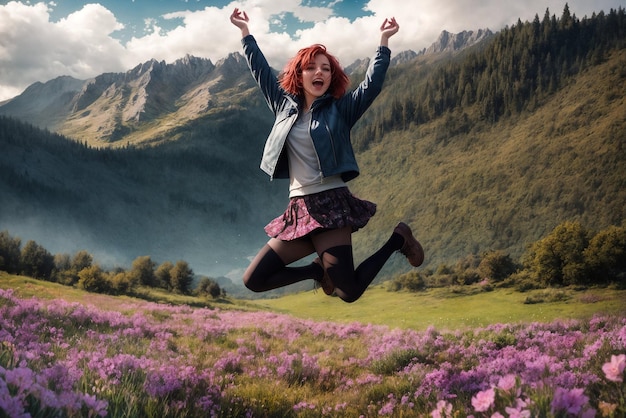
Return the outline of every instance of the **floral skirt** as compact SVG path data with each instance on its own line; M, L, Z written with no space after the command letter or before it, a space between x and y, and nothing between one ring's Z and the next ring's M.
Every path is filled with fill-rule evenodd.
M342 187L310 195L295 197L291 198L288 206L284 213L270 222L265 228L266 233L271 237L286 241L292 240L303 237L314 231L322 229L334 229L348 226L352 227L353 232L365 226L376 211L376 204L358 198L351 194L347 187Z

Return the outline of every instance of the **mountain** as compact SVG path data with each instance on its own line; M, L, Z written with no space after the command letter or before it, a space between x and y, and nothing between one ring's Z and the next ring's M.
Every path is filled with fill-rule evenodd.
M186 260L197 274L215 277L227 275L239 278L249 259L267 240L261 228L264 223L287 205L284 184L270 181L258 168L263 142L257 129L270 129L264 121L256 119L245 120L243 114L234 114L230 120L225 117L222 123L230 133L213 134L207 127L196 126L198 134L187 133L180 141L149 148L95 149L6 117L0 117L0 218L0 230L7 230L25 241L33 239L53 253L74 253L84 248L94 255L95 260L108 267L127 266L137 257L148 254L157 262Z
M27 239L34 239L54 252L72 252L82 249L92 252L97 260L108 265L128 265L137 256L150 255L158 262L182 259L188 261L196 273L214 277L229 275L238 278L253 254L268 240L262 229L263 223L284 209L287 198L281 182L271 182L258 168L265 138L271 127L270 113L260 95L240 54L231 54L213 65L209 60L188 56L171 64L150 60L124 73L106 73L85 82L64 77L31 86L22 94L3 106L1 113L11 116L0 121L0 201L0 227ZM40 131L31 125L38 125L50 131ZM29 124L17 122L17 116Z
M356 195L378 203L378 212L368 226L354 235L355 258L358 263L386 239L399 219L410 223L426 250L426 265L429 269L489 250L504 250L517 259L529 244L543 237L562 221L577 220L594 229L625 222L626 212L626 70L626 17L623 9L578 20L565 11L560 19L548 14L504 29L460 51L449 49L479 38L477 33L440 36L430 52L407 56L390 69L383 92L353 130L353 140L362 174L350 186ZM199 275L237 277L264 240L262 225L282 210L286 202L286 183L269 180L257 169L264 141L273 119L237 52L216 63L188 56L173 65L151 60L125 73L100 75L76 88L71 80L57 80L29 87L29 95L49 84L49 102L34 103L64 133L78 142L7 119L0 119L0 197L0 228L27 239L34 239L52 250L86 249L112 262L126 262L146 253L158 261L186 259ZM19 97L0 107L0 114L9 114L38 126L37 114ZM408 268L400 255L383 270L381 280ZM366 61L362 60L350 67L356 81ZM19 107L33 119L19 116Z
M233 107L248 108L247 101L255 86L243 57L236 52L214 64L210 60L194 57L189 55L171 64L154 60L147 61L124 73L106 73L84 82L66 76L44 83L34 83L22 94L0 107L0 114L14 117L96 147L117 147L148 142L152 144L177 139L169 137L172 129L211 114L217 114Z
M82 88L84 81L78 80L69 76L61 76L45 83L37 82L28 87L23 93L0 106L1 114L18 118L27 121L40 127L53 130L64 121L72 110L74 97Z
M124 73L107 73L85 81L65 76L43 83L36 83L30 86L20 95L0 106L0 114L14 117L96 147L116 147L175 140L171 135L172 128L181 126L211 113L218 113L234 106L246 108L250 95L256 96L256 87L250 75L244 57L236 52L213 64L210 60L187 55L171 64L154 60L147 61ZM453 51L457 52L489 39L492 34L488 29L454 34L444 31L436 42L422 54L430 55ZM418 54L412 51L404 51L395 55L392 61L393 66L412 61ZM348 74L365 72L370 58L358 60L345 68Z
M446 31L442 31L437 40L427 48L417 53L411 50L402 51L394 55L391 60L391 67L414 61L417 57L427 58L434 60L448 58L453 55L477 45L488 42L494 35L489 29L481 29L476 31L465 31L455 34ZM366 71L370 61L369 57L359 59L344 68L347 74L360 74Z
M422 55L446 53L453 52L457 52L478 44L493 37L493 32L488 29L480 29L476 31L464 31L454 34L444 30L439 36L437 40L429 47L419 53Z
M429 268L489 250L503 250L519 261L528 245L540 239L563 221L578 221L594 231L613 225L622 225L626 218L626 73L626 39L623 35L626 24L626 14L623 8L581 19L573 18L566 7L560 19L548 13L529 22L520 22L501 31L489 41L448 59L432 63L419 59L390 70L389 83L370 109L367 117L356 125L352 135L364 173L353 184L354 192L380 203L378 214L359 235L362 242L381 242L389 233L389 226L401 219L409 222L424 241Z

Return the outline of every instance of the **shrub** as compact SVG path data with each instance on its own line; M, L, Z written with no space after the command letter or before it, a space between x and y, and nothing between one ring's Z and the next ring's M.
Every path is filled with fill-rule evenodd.
M424 279L422 274L412 271L401 275L397 278L389 282L388 290L393 291L397 291L406 290L411 292L415 292L422 291L426 289L426 283Z
M605 282L617 280L621 273L626 273L626 227L611 226L597 233L590 241L589 245L584 252L584 258L586 263L589 267L589 272L594 282Z
M218 298L222 294L222 290L216 282L207 277L201 277L196 290L196 294L201 296L205 296L214 298Z
M45 248L31 239L22 249L21 254L21 274L40 279L50 280L51 279L54 266L54 257Z
M112 273L109 279L110 285L110 289L116 294L128 294L133 292L135 288L137 283L133 277L127 273L122 271L123 272Z
M103 271L98 264L82 269L78 274L79 279L78 282L78 286L83 289L88 291L102 293L108 293L110 290L110 285Z
M478 267L478 272L482 278L487 278L494 282L500 282L515 272L517 267L509 255L501 251L489 251L483 255L483 257Z
M6 231L0 231L0 269L12 273L17 273L19 269L21 254L21 239L12 236Z
M566 301L572 297L566 292L562 290L556 290L552 289L536 293L527 297L524 302L524 304L531 304L546 303Z
M547 286L576 284L584 280L585 274L583 251L587 248L589 241L589 233L579 222L564 222L556 227L549 235L531 245L525 256L524 264L531 272L535 278Z

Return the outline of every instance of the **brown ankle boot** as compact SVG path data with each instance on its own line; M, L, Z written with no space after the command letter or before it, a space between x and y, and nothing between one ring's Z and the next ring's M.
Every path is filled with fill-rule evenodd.
M395 227L394 232L400 234L404 239L404 243L402 247L399 251L406 257L412 266L417 267L423 263L424 259L424 252L420 243L415 239L409 226L403 222L401 222Z

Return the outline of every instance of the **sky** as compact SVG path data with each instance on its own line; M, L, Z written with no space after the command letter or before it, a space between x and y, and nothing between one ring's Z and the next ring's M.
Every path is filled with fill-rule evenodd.
M495 32L518 21L532 21L537 14L541 19L546 11L560 17L567 1L571 13L580 18L602 11L626 7L626 0L262 0L102 0L10 1L0 0L0 102L18 95L27 87L36 82L45 82L63 75L85 80L106 72L125 72L152 58L170 63L188 54L209 59L214 63L233 52L241 52L240 31L229 22L229 17L235 7L246 11L250 18L249 27L272 66L278 70L301 48L320 42L346 66L358 59L372 56L379 41L379 27L385 18L396 17L401 29L389 42L393 54L410 49L417 52L431 45L443 30L454 33L488 28Z

